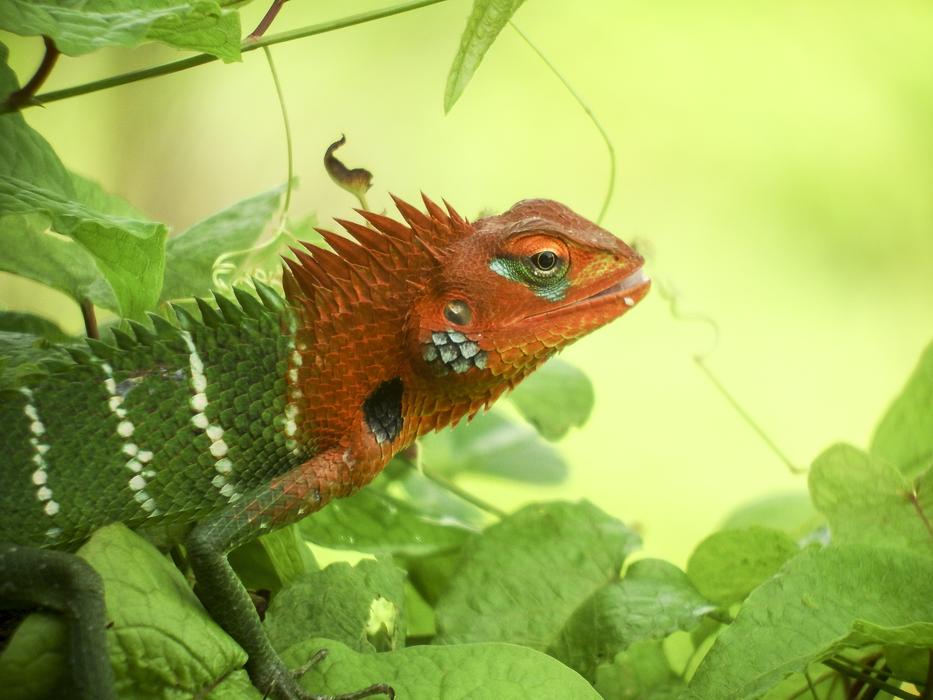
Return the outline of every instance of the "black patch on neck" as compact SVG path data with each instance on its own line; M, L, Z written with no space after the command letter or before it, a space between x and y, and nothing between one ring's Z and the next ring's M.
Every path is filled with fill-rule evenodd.
M403 428L402 402L403 390L403 382L398 376L379 385L363 403L363 409L364 417L368 426L379 444L391 442L397 438Z

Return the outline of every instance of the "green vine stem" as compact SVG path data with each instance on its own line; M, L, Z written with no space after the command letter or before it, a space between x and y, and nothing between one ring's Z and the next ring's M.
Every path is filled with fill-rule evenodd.
M357 14L264 37L257 40L246 40L241 45L241 54L261 48L329 32L408 12L446 1L447 0L413 0L386 8ZM38 95L27 106L49 103L165 75L171 74L216 61L216 56L202 53L194 56L150 68L134 71L79 85ZM4 105L0 113L15 111L8 105Z
M566 79L548 59L545 55L511 20L510 25L558 79L568 91L573 98L586 114L599 132L605 144L609 157L609 175L607 189L600 212L596 220L597 224L601 224L605 216L613 194L616 174L616 160L614 148L608 134L591 109Z
M287 148L287 180L285 197L280 216L280 228L284 228L290 206L293 187L294 172L293 145L291 130L284 97L284 93L269 47L262 47L267 60L281 111Z

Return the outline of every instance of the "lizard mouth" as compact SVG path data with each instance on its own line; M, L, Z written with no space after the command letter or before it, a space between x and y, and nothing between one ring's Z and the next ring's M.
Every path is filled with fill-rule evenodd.
M620 301L625 305L626 309L634 307L645 295L650 287L651 281L640 266L638 269L611 285L589 296L552 309L530 315L525 318L530 318L553 315L564 312L576 312L586 308L595 308L616 303Z

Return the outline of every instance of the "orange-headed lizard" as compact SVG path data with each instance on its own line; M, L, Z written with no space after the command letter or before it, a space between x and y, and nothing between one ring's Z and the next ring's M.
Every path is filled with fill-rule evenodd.
M650 288L639 255L619 239L555 201L526 199L502 214L471 222L425 198L426 213L396 199L404 223L362 210L366 224L338 221L355 240L322 230L332 250L311 246L289 261L284 276L285 299L257 282L256 295L237 289L237 303L218 295L215 305L200 301L201 320L177 308L175 324L154 316L151 328L134 323L134 338L117 332L117 347L97 343L46 362L17 387L4 389L0 412L0 454L3 488L0 504L0 596L58 609L71 621L70 646L75 690L81 698L113 698L112 674L105 650L105 620L100 577L71 551L104 524L121 521L133 529L161 523L188 524L185 546L203 604L249 655L247 669L255 686L276 698L309 698L270 646L251 599L227 561L227 552L265 532L294 522L369 483L396 453L424 434L474 415L568 344L630 310Z

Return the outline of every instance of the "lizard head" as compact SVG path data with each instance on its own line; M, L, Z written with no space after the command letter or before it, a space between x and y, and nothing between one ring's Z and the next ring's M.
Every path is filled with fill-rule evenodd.
M405 222L359 209L368 225L337 219L356 241L326 230L318 229L332 250L310 245L309 252L295 250L297 259L287 261L291 273L284 278L287 296L298 311L298 350L304 357L298 373L310 406L357 405L387 385L419 420L406 439L476 413L566 345L627 312L645 296L650 284L642 272L643 258L617 238L554 200L524 200L503 214L468 222L448 206L446 211L425 197L426 213L397 198L395 202ZM332 419L319 416L317 434Z
M467 382L486 372L491 379L511 386L566 345L627 312L647 293L650 283L642 270L643 258L621 240L556 201L524 199L502 214L480 219L472 224L472 233L448 245L430 287L415 306L414 341L427 368L439 375L462 375Z

